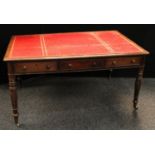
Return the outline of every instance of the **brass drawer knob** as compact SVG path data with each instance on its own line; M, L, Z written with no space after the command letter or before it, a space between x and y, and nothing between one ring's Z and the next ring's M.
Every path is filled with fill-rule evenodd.
M132 58L131 63L135 63L136 61L137 60L133 59Z
M46 68L49 69L52 67L49 65L47 65Z
M68 67L72 67L73 66L70 62L70 64L68 64Z
M93 64L92 62L93 66L97 66L97 62L93 62Z
M25 64L23 67L23 70L26 70L27 68L27 66Z
M113 61L112 64L115 65L117 64L117 61Z

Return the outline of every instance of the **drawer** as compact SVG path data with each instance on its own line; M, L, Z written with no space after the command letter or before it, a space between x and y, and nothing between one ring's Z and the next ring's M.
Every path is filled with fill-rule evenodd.
M46 62L40 61L42 62L19 62L15 63L14 68L14 69L16 73L20 73L24 74L22 73L28 73L26 74L31 73L39 73L37 74L44 72L49 72L56 71L57 69L57 63L55 62Z
M91 59L89 60L69 60L61 61L59 67L60 65L60 69L61 71L66 70L87 70L87 69L89 70L95 68L102 68L100 67L104 66L105 61L102 59Z
M142 61L142 58L140 57L120 57L118 58L107 58L105 66L107 68L124 67L127 66L133 66L140 65Z

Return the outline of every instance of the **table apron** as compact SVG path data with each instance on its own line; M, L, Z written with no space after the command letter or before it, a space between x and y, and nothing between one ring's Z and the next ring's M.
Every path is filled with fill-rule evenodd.
M126 57L98 58L83 59L55 60L42 60L44 61L38 60L33 61L9 62L9 64L14 68L10 71L12 71L12 74L18 75L37 74L46 74L55 73L74 72L93 71L103 70L114 69L133 68L137 68L143 65L144 65L144 57L142 56L129 56L131 57Z

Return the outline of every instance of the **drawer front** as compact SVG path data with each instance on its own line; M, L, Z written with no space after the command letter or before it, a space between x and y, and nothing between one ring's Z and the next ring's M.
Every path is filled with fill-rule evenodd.
M132 66L136 66L141 64L142 60L142 58L140 57L120 57L118 58L107 58L105 66L107 68L123 67Z
M61 61L59 65L60 66L60 70L62 71L65 70L63 71L68 70L74 70L72 71L77 70L85 70L89 69L88 70L92 69L92 70L96 68L100 68L104 66L105 62L105 60L103 59L94 59L89 60L69 60Z
M24 74L22 73L28 73L26 74L30 73L49 72L56 71L57 69L57 63L55 62L17 62L16 64L15 62L14 69L16 73L20 73Z
M102 69L115 68L133 66L137 66L141 64L143 60L143 58L142 57L138 57L134 56L136 57L124 57L106 58L87 59L77 60L72 60L46 61L22 62L16 62L14 65L14 70L16 74L26 74L45 73L56 72L69 71L88 70Z

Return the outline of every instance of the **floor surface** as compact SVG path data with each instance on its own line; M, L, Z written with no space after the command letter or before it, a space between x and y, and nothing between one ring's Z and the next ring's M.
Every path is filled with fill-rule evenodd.
M106 78L72 77L60 77L56 78L42 77L38 77L23 81L22 88L18 87L19 107L20 118L19 119L21 125L18 129L14 124L13 119L11 115L11 104L7 84L0 85L0 130L20 130L24 129L25 130L29 129L34 130L43 129L52 130L140 130L155 129L155 79L144 79L141 91L139 100L140 106L138 111L136 112L133 111L132 102L133 98L134 84L135 79L131 78L113 78L110 80Z

